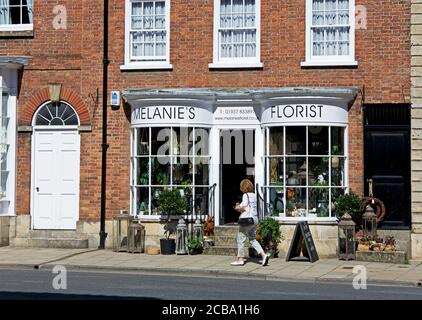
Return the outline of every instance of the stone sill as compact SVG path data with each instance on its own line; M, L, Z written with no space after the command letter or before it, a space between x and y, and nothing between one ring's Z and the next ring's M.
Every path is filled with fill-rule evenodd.
M34 31L32 30L19 30L21 31L16 30L14 31L0 31L0 38L10 38L29 37L33 37L34 35Z
M376 262L383 263L387 263L406 264L407 260L407 256L405 251L356 251L356 261Z

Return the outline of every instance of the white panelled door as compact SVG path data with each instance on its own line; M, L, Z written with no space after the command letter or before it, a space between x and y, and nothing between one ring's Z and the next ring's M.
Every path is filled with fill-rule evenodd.
M80 136L77 130L34 130L34 147L33 168L34 172L33 179L33 209L34 229L71 230L76 229L76 224L79 214L79 179L80 157Z

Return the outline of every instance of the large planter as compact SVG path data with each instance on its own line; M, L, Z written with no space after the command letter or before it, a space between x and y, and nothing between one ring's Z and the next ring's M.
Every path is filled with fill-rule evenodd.
M175 250L176 246L175 241L174 239L160 239L160 248L161 254L166 255L168 255L175 254Z

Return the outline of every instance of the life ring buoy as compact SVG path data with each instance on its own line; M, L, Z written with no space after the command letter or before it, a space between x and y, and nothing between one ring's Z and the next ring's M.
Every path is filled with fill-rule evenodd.
M368 205L371 205L377 217L377 224L379 225L384 219L386 212L384 203L379 199L377 198L368 197L364 197L363 204L364 211Z

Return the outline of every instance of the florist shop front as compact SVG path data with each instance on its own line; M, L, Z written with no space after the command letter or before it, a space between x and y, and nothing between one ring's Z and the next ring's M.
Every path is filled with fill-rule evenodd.
M157 225L161 214L157 202L160 193L168 187L177 188L189 201L189 209L186 213L187 218L192 218L212 216L216 226L237 222L237 215L232 206L240 200L239 182L246 177L253 181L259 198L258 209L260 216L271 215L280 221L282 231L287 239L292 235L296 223L302 219L309 222L321 255L334 255L336 251L337 231L337 221L335 209L332 204L335 198L348 190L349 134L349 110L355 101L358 92L358 88L271 88L253 89L232 88L228 89L176 89L154 90L125 90L122 95L131 109L131 214L141 219L147 226L147 244L156 244L161 234ZM289 248L280 248L283 252Z

